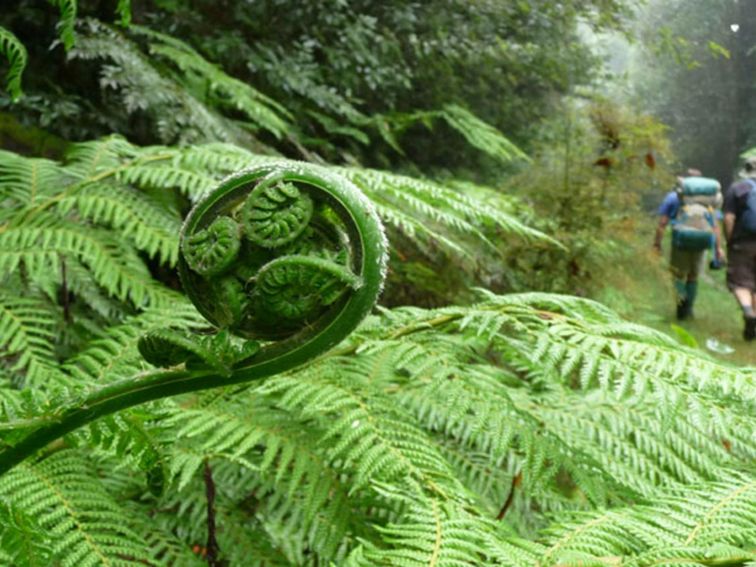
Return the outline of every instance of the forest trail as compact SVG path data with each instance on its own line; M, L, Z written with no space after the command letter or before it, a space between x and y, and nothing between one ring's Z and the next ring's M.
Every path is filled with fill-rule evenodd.
M607 286L595 298L614 309L630 321L650 326L676 337L681 342L695 347L719 360L738 365L756 366L756 343L746 343L742 337L742 316L735 301L726 286L726 269L713 271L706 268L702 273L693 318L685 321L676 321L674 309L674 291L668 270L669 234L665 238L663 255L659 257L649 246L651 232L645 228L639 229L629 248L627 258L606 275Z

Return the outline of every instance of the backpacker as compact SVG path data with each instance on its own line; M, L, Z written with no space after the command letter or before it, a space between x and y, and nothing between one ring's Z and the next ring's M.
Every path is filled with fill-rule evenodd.
M743 231L751 235L756 234L756 180L749 178L744 181L749 184L751 188L746 199L746 207L741 216L740 223Z
M677 248L687 250L705 250L712 247L715 240L714 230L715 224L714 209L720 207L722 200L720 183L713 179L701 177L689 177L683 179L676 190L680 204L676 217L672 222L672 244Z

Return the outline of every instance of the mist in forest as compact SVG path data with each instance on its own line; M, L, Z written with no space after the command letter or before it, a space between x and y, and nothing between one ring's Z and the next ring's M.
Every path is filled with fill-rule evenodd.
M652 0L640 8L634 28L635 37L629 41L614 33L602 45L609 69L621 77L622 91L631 102L653 114L670 127L669 134L681 168L697 167L707 175L719 179L725 187L731 183L738 169L741 153L756 144L756 124L754 111L756 102L756 3L751 0Z

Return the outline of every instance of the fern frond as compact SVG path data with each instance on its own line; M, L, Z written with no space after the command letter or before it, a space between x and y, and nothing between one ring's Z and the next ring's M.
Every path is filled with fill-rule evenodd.
M5 501L0 501L0 561L7 565L23 565L31 567L44 567L51 564L52 551L46 544L47 536L41 528L24 510Z
M4 56L10 67L6 75L6 88L15 102L22 96L21 79L22 75L27 63L27 52L25 47L15 35L5 28L0 27L0 55Z
M655 499L653 503L599 512L575 514L572 521L563 520L545 532L546 549L540 563L545 566L594 560L604 557L621 556L629 558L628 565L669 564L698 564L719 559L737 558L741 563L756 558L756 552L748 548L756 534L756 481L750 476L730 470L727 479L677 490Z
M470 145L496 158L506 162L515 159L528 160L527 155L495 128L482 120L466 109L456 104L448 104L440 111L435 114L441 118L451 127L460 133Z
M121 136L117 135L112 135L98 140L78 143L71 145L66 153L66 169L76 175L82 181L94 181L97 177L119 168L123 162L137 157L138 153L137 149Z
M15 296L0 292L0 350L11 359L10 370L17 373L25 372L30 381L37 382L56 364L54 348L57 333L58 321L55 311L38 299Z
M282 106L249 85L228 75L219 68L206 60L187 44L173 37L139 26L133 26L133 30L151 39L150 52L168 59L186 74L201 77L207 84L221 105L230 107L241 112L254 124L270 132L279 138L290 132L291 126L283 119L291 117Z
M28 205L34 205L36 201L52 195L66 184L65 173L57 163L45 159L21 157L10 152L0 151L0 190L4 196L10 197L19 204Z
M102 68L100 81L103 88L110 88L119 91L125 110L129 113L146 112L152 117L160 138L166 142L233 141L251 145L251 141L242 130L209 108L170 78L162 75L141 52L138 47L121 34L99 22L88 20L85 30L78 38L76 48L71 51L71 57L88 60L105 59L113 63Z
M124 27L129 27L131 23L132 15L131 4L131 0L118 0L118 3L116 7L116 12L120 18L119 24Z
M124 521L123 512L103 489L80 453L68 450L59 452L36 464L25 464L18 469L0 478L0 496L11 505L22 509L33 518L38 526L50 534L49 542L53 557L63 565L143 565L148 559L142 542L138 536Z
M409 567L488 565L506 565L522 567L533 564L533 555L506 542L500 529L492 522L445 502L433 499L411 503L400 521L379 529L383 545L368 544L357 549L345 564L351 567L378 565L401 565Z
M173 164L179 169L195 172L205 172L209 175L213 175L217 177L224 177L231 173L241 170L252 165L255 158L254 154L236 145L223 143L209 143L188 148L174 154Z
M374 170L351 168L340 168L340 173L350 179L369 196L379 202L386 200L396 205L396 210L402 210L408 207L416 219L431 220L462 234L467 234L478 240L482 236L479 231L479 227L494 227L502 232L534 240L551 240L545 234L524 225L513 217L494 208L481 206L478 202L438 183Z
M410 113L396 113L385 115L375 115L358 121L370 124L375 127L386 143L402 155L404 153L396 136L414 124L421 123L431 130L435 120L441 120L464 137L471 146L503 162L510 162L516 160L531 161L526 154L492 125L482 120L469 110L456 104L445 104L441 110L427 111L418 111Z
M141 188L167 189L176 188L196 202L218 184L218 180L201 172L183 170L171 165L130 165L117 174L119 181Z
M95 223L112 227L126 238L132 240L136 248L145 252L152 258L156 257L168 265L174 266L178 259L178 234L180 230L180 220L154 203L144 195L116 185L103 183L96 185L90 185L70 196L62 198L57 204L64 215L74 209L83 217Z
M116 321L121 320L127 313L129 308L114 298L108 295L107 291L100 287L92 273L85 265L73 258L68 257L61 266L65 268L65 280L68 290L79 300L99 316ZM33 279L37 280L36 274Z
M76 41L75 26L78 8L78 0L48 0L52 5L57 7L60 13L58 25L60 38L67 52L73 47Z
M259 512L261 516L272 515L270 521L285 524L286 530L305 534L300 546L309 546L326 557L332 556L344 537L353 513L350 509L350 486L331 465L329 459L313 449L317 436L314 431L309 432L284 413L267 408L264 400L261 404L257 395L247 395L233 401L221 398L204 407L193 409L176 409L175 413L166 423L178 426L174 433L179 441L193 440L194 451L185 452L179 448L171 462L172 473L177 479L179 489L186 486L206 459L211 458L216 462L226 458L231 464L243 458L255 472L257 480L246 489L263 494L272 492L270 501L262 504Z
M0 234L0 271L12 273L23 263L32 272L49 271L57 275L61 270L61 258L69 255L87 265L99 285L116 298L129 301L137 306L152 305L166 305L175 300L175 294L152 281L142 261L113 237L112 233L74 226L27 226L9 228Z

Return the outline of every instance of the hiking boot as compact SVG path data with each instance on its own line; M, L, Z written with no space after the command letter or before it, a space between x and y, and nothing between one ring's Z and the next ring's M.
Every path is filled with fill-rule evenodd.
M745 325L744 326L743 336L744 340L749 341L753 341L756 337L756 317L745 317L744 320Z
M676 315L677 320L682 320L686 319L691 316L692 312L692 306L687 298L686 298L678 302L677 306Z

